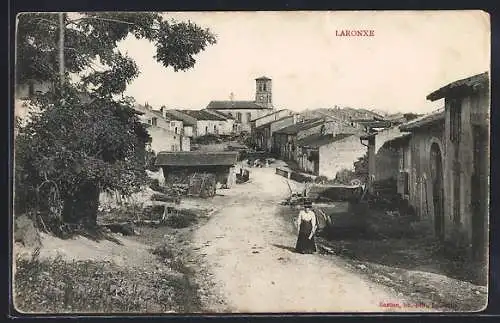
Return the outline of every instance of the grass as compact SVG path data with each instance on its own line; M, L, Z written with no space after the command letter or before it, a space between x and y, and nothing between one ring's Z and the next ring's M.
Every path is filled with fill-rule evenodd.
M66 261L60 258L39 260L36 256L29 259L17 259L16 263L15 286L15 304L18 311L30 313L103 313L192 312L197 310L196 292L189 280L183 273L145 269L120 267L110 262L98 261Z

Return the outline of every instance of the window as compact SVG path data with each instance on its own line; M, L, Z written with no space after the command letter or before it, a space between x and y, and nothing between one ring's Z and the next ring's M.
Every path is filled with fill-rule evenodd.
M175 145L171 145L171 151L175 151Z
M242 116L240 112L237 112L237 121L241 122L242 120L241 121L242 117Z
M178 128L176 126L175 128L175 132L177 135L178 131Z
M170 124L171 127L175 126L175 121L171 121Z
M206 126L205 129L205 134L208 134L208 126Z
M153 126L157 126L157 118L155 117L154 116L151 120Z
M450 104L450 141L453 143L457 143L460 141L461 125L461 104L460 100L456 99L453 99Z
M263 84L262 87L262 91L266 91L266 84Z
M251 113L249 112L245 115L247 115L247 121L250 122L251 120Z

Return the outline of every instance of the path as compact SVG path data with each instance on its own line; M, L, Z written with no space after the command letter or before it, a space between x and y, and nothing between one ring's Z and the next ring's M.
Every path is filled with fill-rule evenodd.
M288 189L285 178L274 174L274 168L251 169L251 181L220 192L226 196L217 196L213 202L222 206L221 211L213 215L209 222L198 230L193 238L199 254L203 255L222 296L234 312L374 312L388 311L392 308L382 307L379 303L402 303L396 296L392 295L381 286L377 285L344 268L340 258L324 255L302 255L293 253L291 249L295 243L296 235L292 223L279 215L279 201L288 195Z

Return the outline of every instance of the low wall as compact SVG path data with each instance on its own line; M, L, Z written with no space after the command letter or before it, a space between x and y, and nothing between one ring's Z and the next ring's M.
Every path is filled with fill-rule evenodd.
M303 173L297 172L284 167L277 167L276 170L276 174L295 181L298 182L303 183L308 182L312 182L315 180L316 176L310 175Z

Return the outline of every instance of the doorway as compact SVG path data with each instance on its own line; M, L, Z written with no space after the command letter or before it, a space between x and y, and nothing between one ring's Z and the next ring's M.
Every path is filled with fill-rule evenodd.
M444 228L445 224L444 217L444 201L443 168L443 163L441 151L437 143L433 143L431 146L430 156L431 168L431 173L432 191L434 214L434 228L435 234L440 240L444 240Z

